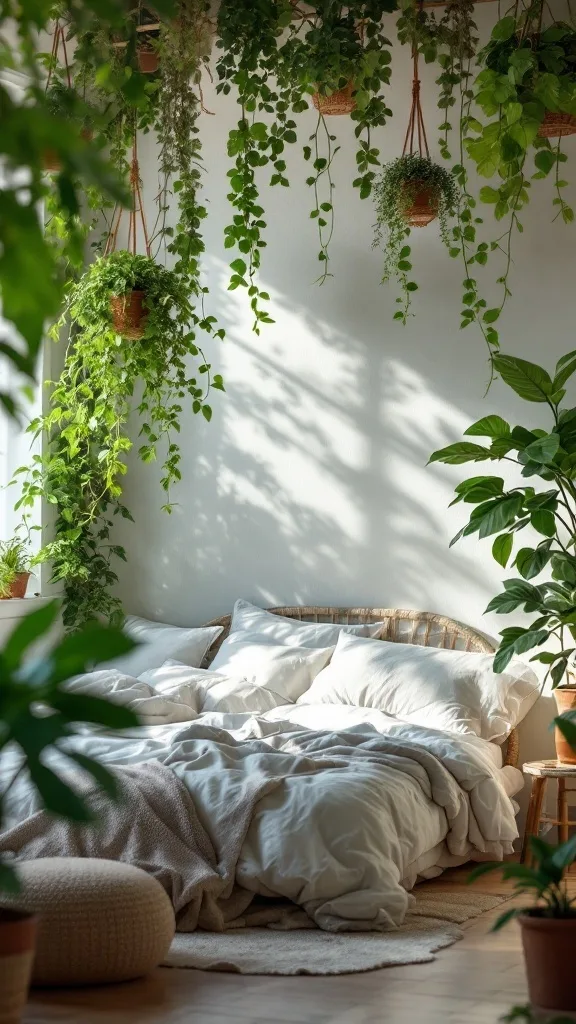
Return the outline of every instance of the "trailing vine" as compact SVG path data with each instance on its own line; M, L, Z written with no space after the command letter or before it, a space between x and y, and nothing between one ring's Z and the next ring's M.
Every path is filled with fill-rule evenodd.
M196 352L188 327L192 312L185 280L146 257L121 251L97 259L70 291L66 310L52 332L54 336L66 328L70 336L64 369L58 381L53 381L49 412L29 425L32 433L44 432L47 449L25 476L19 507L27 507L40 497L56 508L55 537L42 550L36 560L51 562L54 581L64 583L64 625L73 629L100 615L114 623L122 620L121 603L109 590L116 581L115 560L127 558L123 547L113 542L111 532L115 517L133 518L122 501L122 479L126 472L126 456L134 445L127 428L137 384L143 393L137 405L142 442L137 455L145 464L156 460L163 448L161 484L165 494L164 511L173 511L171 487L181 479L179 435L183 399L190 399L193 411L209 421L213 412L207 400L211 388L221 388L221 377L211 375L210 365L200 361L192 377L189 368L190 354ZM110 298L127 295L133 288L144 292L145 323L141 340L129 340L115 328Z

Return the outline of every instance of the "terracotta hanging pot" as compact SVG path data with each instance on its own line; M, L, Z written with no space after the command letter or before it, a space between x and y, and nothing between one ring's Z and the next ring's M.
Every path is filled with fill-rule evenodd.
M110 302L113 326L117 333L130 340L137 340L143 337L148 316L148 312L145 308L144 303L146 292L139 290L133 290L123 295L111 297Z
M576 134L576 117L569 114L556 112L547 112L538 130L538 136L545 138L559 138L570 135Z
M60 171L62 167L61 161L59 155L55 150L49 148L44 151L42 157L42 163L44 171L51 173L56 173Z
M519 918L521 928L530 1001L535 1011L576 1011L576 975L574 968L576 953L576 918L546 918L531 914L523 914Z
M410 206L402 209L402 215L408 225L412 227L421 227L426 226L430 223L437 217L439 204L437 195L431 187L422 182L413 182L411 190L412 194L412 201Z
M28 572L18 572L12 584L8 594L0 599L4 600L11 599L21 599L25 597L29 579L31 574Z
M557 707L560 714L576 708L576 686L559 686L554 691ZM562 733L556 727L555 732L555 741L557 757L560 762L568 764L576 764L576 754Z
M312 98L314 106L322 115L349 115L356 107L356 103L353 94L355 87L354 82L350 82L343 88L335 91L330 95L325 95L319 92L314 93Z
M37 925L37 920L34 915L27 912L0 907L0 1024L19 1024L27 999L35 948Z
M137 58L140 71L144 74L151 74L157 72L159 65L159 57L158 53L155 49L144 46L138 46L137 51Z

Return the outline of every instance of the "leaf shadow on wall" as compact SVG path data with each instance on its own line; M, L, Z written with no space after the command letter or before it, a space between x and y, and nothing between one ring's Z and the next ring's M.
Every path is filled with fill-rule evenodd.
M228 395L214 397L214 420L208 425L187 414L182 418L183 482L174 497L181 504L170 518L161 514L155 469L132 462L127 479L127 502L138 522L125 536L129 558L121 586L128 609L172 622L200 622L229 610L236 597L243 596L265 605L286 603L411 606L454 614L461 611L460 595L464 589L482 603L490 581L474 553L449 559L445 511L451 492L425 464L431 451L461 430L465 417L431 394L422 375L407 365L408 348L395 324L383 332L381 315L359 269L344 289L333 287L321 318L292 293L275 300L273 314L278 323L259 338L251 336L240 300L225 291L225 275L220 272L224 299L219 317L229 336L221 351ZM359 336L350 298L371 308L368 331ZM446 493L431 503L428 491L441 486Z

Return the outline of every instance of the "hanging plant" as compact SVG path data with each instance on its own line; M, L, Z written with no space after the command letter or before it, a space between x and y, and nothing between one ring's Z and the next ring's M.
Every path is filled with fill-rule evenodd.
M462 205L463 217L454 234L453 256L463 255L466 269L462 326L478 322L492 354L499 346L499 335L496 325L511 294L509 279L513 262L512 249L515 233L524 231L519 214L529 202L530 179L542 179L554 172L554 197L555 217L571 224L575 212L565 199L563 191L568 183L561 174L561 166L568 159L562 150L562 136L573 132L572 118L576 113L576 33L570 25L559 23L543 28L544 0L527 0L516 5L516 13L500 19L494 27L490 42L479 54L480 71L461 108L462 156L455 173L469 201ZM465 158L470 158L481 177L499 179L498 184L481 187L479 195L480 201L493 207L496 220L503 223L503 230L489 243L477 243L475 223L482 223L470 198ZM504 267L498 278L502 293L499 303L489 309L480 295L471 267L474 262L485 266L491 252L504 257ZM472 111L472 97L477 105Z
M122 481L127 469L125 459L133 444L134 423L128 431L128 420L137 414L142 442L137 455L145 464L156 460L165 445L161 482L166 495L164 511L172 511L171 487L180 480L180 448L177 442L183 399L190 399L192 410L210 421L212 413L208 398L211 388L223 386L220 376L212 377L210 365L201 361L191 376L190 357L199 355L187 329L191 311L187 289L181 278L146 256L119 251L96 260L70 292L67 310L52 332L55 337L67 325L72 338L62 373L51 394L49 413L30 424L32 433L45 432L46 452L26 478L20 504L27 507L39 496L56 507L55 537L41 552L37 560L51 562L54 580L64 583L64 623L70 629L101 615L115 623L123 617L120 602L110 591L117 578L113 561L126 558L124 549L109 539L114 517L133 518L122 501ZM116 333L112 299L142 290L146 317L140 341L126 340L126 332Z
M407 243L412 227L425 226L437 217L439 221L441 238L446 246L450 245L448 220L455 214L459 199L459 192L453 176L442 167L432 162L429 158L414 154L406 154L385 166L374 191L377 220L375 232L374 246L384 246L384 283L395 275L401 287L402 296L396 300L403 307L394 314L394 319L406 323L410 308L411 296L419 287L409 276L412 269L411 248Z

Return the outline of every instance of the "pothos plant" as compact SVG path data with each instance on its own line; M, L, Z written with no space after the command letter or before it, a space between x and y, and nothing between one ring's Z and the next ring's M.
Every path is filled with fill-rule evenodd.
M452 256L464 258L466 277L464 284L462 327L478 321L491 352L499 346L497 323L510 295L513 237L524 229L519 215L529 201L531 180L545 178L553 172L555 216L570 224L575 214L562 193L568 183L560 172L566 160L560 137L549 139L547 121L550 114L574 115L576 111L576 31L565 23L543 24L543 18L550 15L542 0L523 0L494 26L489 44L478 54L479 74L461 91L459 162L454 168L466 201L462 204L460 221L453 233ZM482 187L479 193L480 202L492 206L496 220L502 222L503 230L490 242L478 242L476 225L484 220L478 216L477 202L469 187L466 163L470 158L480 176L499 179L496 184ZM499 302L489 308L480 294L472 265L485 265L492 252L503 259L503 269L497 280L501 290Z
M46 454L36 457L31 469L22 466L23 488L17 508L30 506L39 496L56 508L55 535L35 560L51 562L54 580L64 583L64 623L71 629L102 615L114 624L122 620L121 604L109 589L116 580L115 559L126 560L124 549L109 539L115 516L133 519L122 500L122 480L127 470L126 457L133 445L127 419L135 412L140 422L138 457L147 464L163 454L161 484L165 494L164 511L172 512L171 487L181 479L178 437L184 401L209 421L213 413L208 398L211 389L223 389L222 380L201 357L188 325L192 311L187 286L181 277L144 256L119 251L95 261L70 291L66 311L52 332L55 336L66 327L70 330L70 342L62 376L52 386L49 412L29 425L31 433L45 432ZM147 315L142 339L131 342L114 331L110 298L141 290ZM190 357L200 357L195 373L190 375Z
M459 201L459 191L451 173L428 158L413 154L408 154L398 158L385 166L374 190L376 217L374 247L384 247L384 261L383 282L388 281L393 274L400 284L402 295L396 300L401 306L393 317L406 323L410 308L412 294L417 290L418 284L409 276L412 269L411 248L407 241L410 235L409 211L418 196L425 193L430 209L438 214L442 242L449 248L449 218L455 215Z
M494 354L493 363L503 382L526 402L547 406L550 417L549 428L512 426L498 415L487 415L465 430L466 439L434 452L429 461L455 465L484 462L512 462L526 482L509 488L501 475L473 475L457 485L454 502L473 506L468 521L450 543L467 536L492 537L492 555L502 568L512 564L518 574L504 581L504 591L491 600L486 610L508 615L520 609L536 618L527 626L512 625L501 630L501 642L494 659L494 670L501 673L514 655L547 646L530 659L544 664L555 688L563 682L576 652L576 409L564 405L567 383L576 371L576 350L559 359L553 374L533 363L510 355ZM576 715L570 711L555 722L571 744L576 747ZM519 533L530 527L531 539L525 544L517 544ZM530 582L544 574L543 582Z
M231 190L228 196L236 212L226 231L225 246L239 249L240 257L232 262L231 289L246 287L250 296L256 333L270 318L264 305L269 299L255 281L265 243L263 232L266 226L258 181L258 168L271 165L270 185L289 186L284 155L286 146L297 142L296 122L291 115L306 111L311 94L329 95L343 86L353 84L353 118L359 145L357 156L358 175L353 181L363 199L369 196L379 158L371 139L371 129L384 123L390 111L380 91L390 78L390 46L382 28L382 13L395 9L395 0L373 0L343 4L333 1L300 5L289 0L258 0L223 0L218 14L219 47L223 52L217 64L218 90L227 93L236 87L242 116L229 136L228 152L235 162L229 174ZM334 224L332 163L337 151L336 138L323 113L319 109L316 127L303 150L305 159L313 165L307 181L314 191L314 205L310 216L316 223L319 236L320 282L329 276L329 246ZM256 117L260 112L274 116L271 124Z

